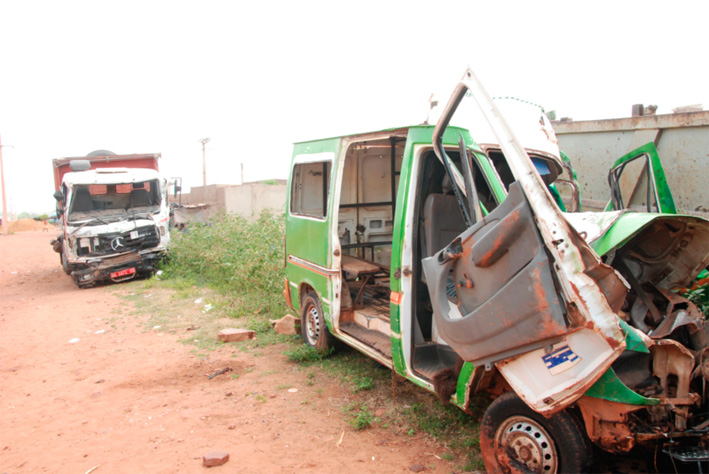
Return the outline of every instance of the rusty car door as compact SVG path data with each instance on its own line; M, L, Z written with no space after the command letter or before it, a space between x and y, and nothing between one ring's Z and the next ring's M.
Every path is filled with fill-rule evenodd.
M445 109L434 134L434 149L461 192L457 193L461 207L469 217L469 228L438 253L422 261L434 312L434 321L443 340L465 360L490 369L496 367L521 398L537 412L549 414L561 410L580 397L609 367L626 346L616 314L625 298L628 286L613 269L603 264L588 245L567 223L552 201L526 152L469 68ZM508 197L491 213L483 218L467 173L454 169L439 141L457 107L468 93L475 99L496 135L516 180L510 187Z

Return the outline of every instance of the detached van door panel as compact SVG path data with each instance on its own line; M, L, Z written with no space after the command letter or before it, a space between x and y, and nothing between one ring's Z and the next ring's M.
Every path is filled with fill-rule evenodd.
M429 258L422 260L433 305L435 321L440 335L463 359L477 364L486 363L529 351L547 345L563 336L567 331L564 306L557 293L550 267L550 262L530 207L518 183L512 183L507 199L490 214L463 233L448 248Z
M669 213L673 214L677 213L674 201L656 148L653 142L649 142L618 159L610 169L608 179L611 192L611 200L607 205L604 211L619 210L639 206L650 212Z

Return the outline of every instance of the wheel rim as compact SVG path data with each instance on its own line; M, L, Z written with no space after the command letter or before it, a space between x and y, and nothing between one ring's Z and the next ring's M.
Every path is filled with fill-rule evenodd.
M310 305L306 313L306 329L307 335L309 340L312 345L316 345L320 335L320 325L319 314L315 305Z
M520 464L530 471L536 473L556 473L558 468L558 459L553 439L545 429L537 422L530 418L522 416L516 416L508 419L498 428L495 438L495 450L498 458L506 456Z

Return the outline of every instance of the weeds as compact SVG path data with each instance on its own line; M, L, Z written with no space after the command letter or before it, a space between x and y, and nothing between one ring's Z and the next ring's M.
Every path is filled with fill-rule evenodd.
M281 298L272 297L279 294L283 280L283 246L284 224L283 216L276 217L265 211L254 222L233 214L225 214L218 216L205 225L193 225L188 232L175 235L171 245L171 256L168 262L162 266L163 273L160 279L170 282L183 291L189 292L190 287L206 285L220 293L225 311L232 317L252 317L256 332L268 331L268 315L282 317L285 305Z
M368 428L375 420L374 416L370 413L366 404L364 403L352 402L342 407L342 411L346 416L349 425L356 430L362 430Z
M374 387L374 382L372 378L367 376L362 377L356 377L354 380L354 388L353 392L355 393L361 391L372 390Z
M299 345L292 349L284 351L284 355L286 355L290 361L301 363L310 363L322 360L333 353L333 349L323 349L323 350L303 345Z

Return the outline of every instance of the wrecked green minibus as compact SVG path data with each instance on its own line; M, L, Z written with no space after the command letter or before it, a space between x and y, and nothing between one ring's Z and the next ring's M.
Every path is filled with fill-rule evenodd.
M548 187L564 169L559 159L523 146L471 70L467 71L435 126L419 125L298 143L294 147L286 209L285 300L300 316L304 343L326 349L338 339L448 402L470 413L473 393L486 392L494 399L482 418L480 445L487 472L586 472L593 468L593 445L609 452L624 453L638 445L649 446L679 462L703 462L709 458L709 392L709 328L699 308L670 290L688 285L709 263L709 222L698 217L618 211L603 213L562 213ZM450 125L451 119L467 93L479 106L500 146L495 154L477 144L474 130Z

